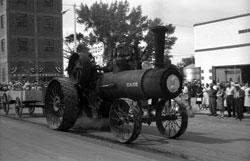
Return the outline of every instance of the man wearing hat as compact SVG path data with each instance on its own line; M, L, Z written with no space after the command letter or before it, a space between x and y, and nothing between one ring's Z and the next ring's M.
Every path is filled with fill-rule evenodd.
M215 87L214 89L214 84L212 84L214 83L210 84L210 89L208 90L209 100L210 115L208 116L217 116L217 109L216 104L217 106L216 101L216 95L217 91Z
M239 119L241 121L243 117L243 103L245 95L245 92L242 90L240 85L239 84L235 84L235 92L234 97L235 103L236 115L237 113L236 119Z

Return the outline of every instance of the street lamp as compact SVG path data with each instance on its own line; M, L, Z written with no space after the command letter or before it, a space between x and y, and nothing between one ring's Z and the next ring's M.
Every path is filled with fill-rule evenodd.
M77 47L76 42L76 38L77 40L76 33L76 4L74 4L73 7L74 21L74 52L78 51L75 49L77 49L76 45ZM61 12L63 14L64 14L69 11L71 10L69 9L66 10Z

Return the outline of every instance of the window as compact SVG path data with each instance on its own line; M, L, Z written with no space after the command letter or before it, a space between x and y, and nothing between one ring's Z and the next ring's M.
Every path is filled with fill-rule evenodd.
M0 0L0 5L3 6L4 4L4 0Z
M46 29L50 29L51 31L54 27L54 23L52 22L54 22L53 17L49 16L45 16L44 19L44 28Z
M1 39L1 51L5 51L5 39Z
M44 6L51 7L53 7L53 0L44 0Z
M1 27L2 28L4 28L5 23L4 22L4 15L1 15L0 19Z
M27 27L27 14L18 14L17 19L17 26L20 27Z
M201 80L204 80L204 77L202 75Z
M51 51L49 52L54 51L54 41L52 40L45 40L44 43L44 48L45 46L44 50L47 51Z
M204 70L201 70L201 73L204 73Z
M241 34L250 32L250 29L246 29L242 30L239 30L238 33Z
M209 76L209 80L212 80L212 76Z
M209 73L212 73L212 69L211 70L210 68Z
M18 50L21 51L27 51L28 49L28 39L26 38L18 38Z
M27 0L17 0L16 3L20 5L26 5L27 4Z

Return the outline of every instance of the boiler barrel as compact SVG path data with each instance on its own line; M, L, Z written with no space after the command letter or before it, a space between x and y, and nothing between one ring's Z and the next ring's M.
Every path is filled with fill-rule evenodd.
M99 81L99 90L101 98L108 100L113 100L119 98L129 98L137 100L140 99L147 99L151 98L155 99L162 98L175 98L180 94L181 90L182 81L182 77L176 68L171 67L166 69L157 69L137 70L125 71L114 73L105 73Z

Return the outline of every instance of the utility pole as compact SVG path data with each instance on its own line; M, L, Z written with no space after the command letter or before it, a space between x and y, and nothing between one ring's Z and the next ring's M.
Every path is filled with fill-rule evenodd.
M76 52L77 50L77 42L76 44L77 39L76 26L76 20L77 22L76 15L76 5L74 2L73 8L73 12L74 16L73 19L74 23L73 21L74 25L74 32L73 37L74 35L73 39L74 37L74 42L73 51ZM65 14L66 12L71 10L72 9L68 9L66 10L61 12L61 14Z
M76 39L77 39L76 34L76 5L75 2L73 7L74 17L74 52L77 52Z

